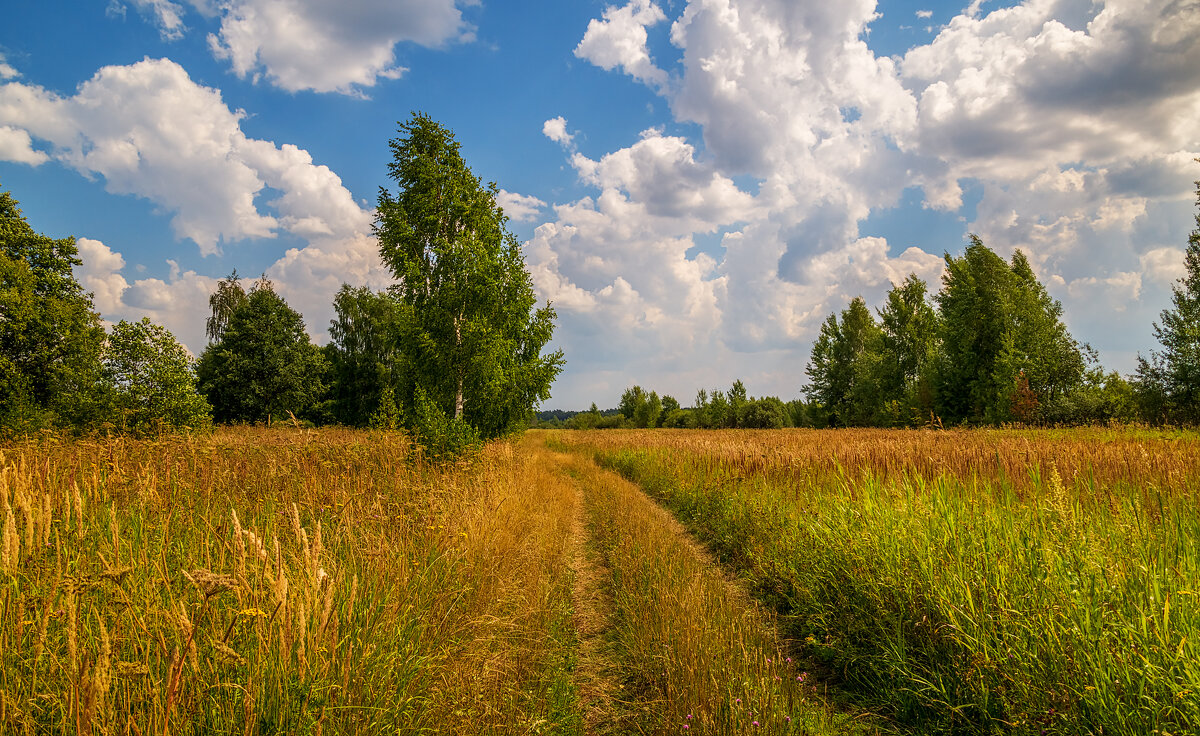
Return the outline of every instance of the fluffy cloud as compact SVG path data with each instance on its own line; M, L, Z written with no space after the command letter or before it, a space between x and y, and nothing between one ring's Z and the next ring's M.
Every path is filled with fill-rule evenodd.
M289 91L348 92L373 86L380 78L396 78L406 70L396 64L395 46L403 41L434 47L456 40L470 40L471 31L453 0L368 0L352 3L331 3L320 0L192 0L199 9L220 17L220 30L208 37L215 56L229 61L236 75L257 79L263 76L272 84Z
M567 121L561 116L546 120L543 126L543 134L551 140L564 146L570 146L573 142L573 135L567 131Z
M650 0L633 0L624 7L608 7L603 14L603 18L590 21L584 36L574 52L577 57L584 59L606 70L611 70L619 66L626 73L655 88L664 88L668 80L667 73L656 66L648 51L647 44L648 37L646 28L666 20L666 16L660 8Z
M0 54L0 80L15 78L20 76L19 72L13 67L7 63L3 54Z
M239 127L243 112L229 110L218 91L195 84L181 67L170 60L145 60L132 65L104 67L71 97L64 97L39 87L12 82L0 87L0 123L1 141L31 137L47 142L54 158L88 176L101 175L109 192L142 196L172 213L172 227L179 237L192 239L205 254L218 253L222 241L272 237L282 230L304 237L346 237L368 229L371 215L357 206L336 175L296 147L247 138ZM267 186L284 193L268 204L270 210L260 209L255 199ZM35 159L44 155L27 145L9 160Z
M161 35L164 40L173 41L182 38L187 29L183 21L185 11L184 7L170 0L130 0L142 15L148 16L159 29ZM120 8L119 13L124 15L124 6L115 0L109 4L109 12L119 12L115 9Z
M555 208L555 221L541 226L529 246L537 288L556 300L579 340L619 346L641 366L635 379L675 389L682 329L705 369L688 368L685 381L737 364L730 354L753 351L757 365L793 355L789 378L774 377L774 390L794 396L808 342L825 315L858 294L877 301L891 284L913 271L937 288L942 250L956 251L961 243L930 243L900 251L880 238L861 237L857 227L870 213L895 207L902 189L920 186L928 208L961 213L965 181L982 194L968 227L1004 256L1019 246L1064 306L1076 335L1129 363L1132 340L1111 336L1114 325L1126 335L1144 332L1182 261L1178 245L1190 226L1195 159L1200 147L1200 41L1191 31L1200 25L1200 6L1189 2L1116 0L1034 0L985 14L978 1L899 61L876 57L862 38L877 14L874 0L799 5L785 0L690 0L671 26L671 41L681 51L681 73L670 78L649 59L645 27L662 21L660 8L644 0L632 0L591 22L575 54L607 70L617 69L662 94L676 120L700 126L703 155L687 140L654 133L594 160L573 152L570 159L582 183L595 187L599 195ZM606 367L567 380L580 387L607 384ZM757 182L757 192L733 186L739 174ZM661 343L656 361L640 357Z
M106 67L79 88L74 96L64 97L35 86L12 83L0 86L0 157L36 165L49 156L87 176L101 176L109 192L142 196L171 214L176 235L193 240L204 255L218 253L222 244L288 233L307 245L290 249L266 271L282 295L306 316L312 335L321 335L331 315L332 297L343 281L380 288L392 280L378 258L376 242L370 233L372 214L358 206L338 176L297 146L249 138L240 129L241 112L228 109L218 91L195 84L176 63L166 60L146 60L127 67ZM204 346L203 319L216 279L180 269L171 259L168 278L126 279L124 256L99 241L83 237L78 242L84 264L77 272L83 286L94 294L96 307L109 320L147 316L171 328L193 352ZM32 141L44 142L49 153L33 150Z
M531 195L524 195L500 189L497 198L497 203L508 217L515 222L527 222L535 220L546 205L545 202Z
M0 126L0 160L37 166L50 158L43 152L34 149L31 137L27 131L7 126Z

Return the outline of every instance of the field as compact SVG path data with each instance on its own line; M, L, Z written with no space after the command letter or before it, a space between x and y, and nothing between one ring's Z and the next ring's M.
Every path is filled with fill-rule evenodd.
M0 733L190 734L347 733L562 733L843 734L852 733L1183 734L1200 732L1200 549L1200 439L1192 433L1092 429L1068 431L676 431L530 432L517 441L493 443L476 463L439 468L422 463L401 433L233 428L145 441L44 436L0 448Z

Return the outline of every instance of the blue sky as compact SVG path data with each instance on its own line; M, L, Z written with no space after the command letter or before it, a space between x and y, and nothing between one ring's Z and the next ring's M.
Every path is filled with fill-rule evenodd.
M1193 182L1200 174L1200 8L1167 0L1043 0L959 3L777 0L632 0L625 2L369 0L331 5L320 0L115 0L87 3L50 0L10 7L0 31L0 187L13 191L36 230L80 238L81 278L107 320L147 316L168 326L196 354L203 348L207 295L231 268L246 276L268 274L322 342L339 283L387 285L369 229L396 122L421 109L454 130L475 173L499 185L538 292L559 310L555 341L569 361L546 407L610 406L634 382L689 403L696 391L743 379L752 394L799 395L811 341L825 316L859 294L877 305L891 283L915 271L937 289L943 252L957 253L971 231L1004 256L1023 248L1053 295L1062 300L1073 335L1097 347L1104 365L1127 372L1153 344L1149 325L1167 304L1196 208Z

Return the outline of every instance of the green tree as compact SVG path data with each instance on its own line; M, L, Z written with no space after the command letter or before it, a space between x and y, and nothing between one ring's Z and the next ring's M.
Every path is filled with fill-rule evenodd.
M310 342L300 315L289 307L274 291L270 283L264 279L255 285L245 302L234 310L220 340L209 346L201 356L197 368L200 391L206 395L213 408L213 418L220 422L251 422L285 417L289 411L296 416L307 416L317 408L325 393L326 362L320 351Z
M382 259L399 281L395 291L400 307L400 348L404 356L397 392L413 416L418 387L425 393L427 403L476 429L485 440L524 427L535 404L549 397L549 387L564 365L561 350L543 355L542 350L552 336L554 311L548 304L539 309L517 240L505 227L507 219L496 201L496 184L483 185L469 169L451 132L425 115L414 114L390 143L393 158L387 172L397 187L397 194L380 189L375 227Z
M331 410L336 420L347 425L366 426L385 402L385 393L390 395L390 405L383 407L385 416L395 417L400 410L395 402L395 377L402 358L398 342L400 331L400 309L397 300L387 292L374 292L367 288L343 285L334 298L335 317L330 324L330 342L324 349L330 368L330 388Z
M739 423L741 427L753 429L779 429L785 427L787 415L787 409L784 403L778 397L764 397L753 399L746 402Z
M72 268L81 264L74 238L54 239L35 233L25 220L10 192L0 192L0 424L20 430L55 424L82 427L97 420L100 351L105 335L90 298L74 277Z
M211 406L197 390L191 359L186 351L166 328L151 323L147 317L137 322L121 321L113 326L103 351L104 372L112 395L112 414L120 429L137 433L145 433L167 428L199 428L209 424Z
M678 412L681 408L679 402L673 397L669 395L664 395L661 400L661 413L659 417L657 426L664 427L667 419L673 412Z
M889 292L884 306L878 310L881 331L876 378L882 404L877 422L894 425L909 424L926 420L933 408L931 374L937 356L939 327L937 314L927 300L927 284L914 274L910 274L902 284L894 286Z
M1197 182L1197 202L1196 229L1191 232L1185 252L1185 273L1172 288L1172 309L1162 310L1159 321L1152 326L1154 337L1162 347L1162 351L1152 351L1148 360L1139 356L1135 381L1149 419L1200 423L1200 182Z
M246 294L240 283L236 269L233 269L229 276L219 281L216 291L209 298L211 313L210 317L206 319L206 335L210 343L219 341L228 325L235 310L246 301Z
M640 386L636 385L623 392L619 406L619 410L622 415L635 426L639 428L652 428L658 426L658 420L662 412L662 403L656 392L645 392Z
M823 324L813 346L806 371L810 382L805 392L811 400L821 404L828 413L830 423L836 426L850 426L868 422L878 399L870 379L874 362L878 361L878 348L881 332L865 303L861 297L855 297L841 315L831 314Z
M743 382L739 379L735 379L727 395L729 405L727 410L727 414L723 425L728 428L735 428L740 426L742 415L749 400L747 392Z
M1008 265L972 234L971 242L961 259L947 255L942 291L937 295L942 326L941 351L938 360L937 403L941 417L946 421L997 422L1036 418L1036 407L1081 384L1086 369L1082 351L1061 322L1062 308L1036 279L1025 255L1018 250Z

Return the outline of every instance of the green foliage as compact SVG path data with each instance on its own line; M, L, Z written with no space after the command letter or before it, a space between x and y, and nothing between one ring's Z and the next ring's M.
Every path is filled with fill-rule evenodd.
M260 280L244 302L234 310L220 340L209 346L201 356L197 368L200 391L206 395L213 408L213 418L222 423L268 421L289 415L304 416L318 409L325 393L326 362L320 351L310 342L300 315L289 307L266 280Z
M54 239L35 233L27 224L15 200L9 192L0 192L0 426L19 431L57 424L81 428L98 420L99 353L105 336L89 296L76 280L71 269L80 264L74 238Z
M1136 380L1140 402L1147 417L1153 421L1170 421L1194 424L1200 422L1200 211L1195 217L1197 228L1190 234L1185 253L1185 274L1172 289L1173 308L1161 311L1160 322L1153 324L1153 335L1162 347L1162 351L1152 351L1149 359L1139 356ZM1200 182L1197 182L1197 201L1200 208Z
M679 402L673 397L669 395L664 395L661 400L661 412L657 421L657 426L661 427L665 426L665 422L672 412L678 412L681 408Z
M1094 368L1088 372L1083 383L1074 389L1049 400L1041 409L1041 421L1047 424L1070 426L1096 424L1129 423L1139 418L1139 408L1135 387L1115 371L1105 373L1101 368Z
M739 427L750 429L779 429L784 427L787 422L787 409L783 402L777 397L765 397L756 399L748 400L743 406L739 421Z
M1036 279L1025 255L1018 250L1008 265L974 236L962 258L946 257L947 268L943 278L943 289L937 297L943 325L942 348L938 366L937 405L943 421L994 422L1036 419L1036 407L1058 397L1082 383L1085 368L1082 351L1061 322L1062 308Z
M658 426L660 416L662 412L662 403L656 392L646 392L639 386L635 385L624 392L620 400L619 409L622 416L634 426L640 428L653 428Z
M418 385L410 422L414 438L421 449L425 458L433 463L446 463L465 457L472 457L482 449L483 439L477 430L462 418L449 416Z
M395 406L395 380L402 357L399 346L401 309L397 300L388 292L373 292L365 287L356 288L344 284L335 296L334 305L336 315L330 326L331 342L324 348L330 367L332 413L338 422L348 425L364 426L374 421L374 413L383 405L385 393L391 395L391 403Z
M121 430L143 434L167 428L198 428L210 425L210 405L197 390L191 359L183 347L166 328L152 324L147 317L137 322L121 321L113 327L103 351L103 365L108 388L111 393L111 419Z
M233 269L229 276L219 281L216 291L209 298L211 314L206 321L206 334L210 343L219 341L229 324L233 314L246 300L246 294L240 283L236 269Z
M496 202L496 185L483 186L467 165L451 132L425 115L414 114L390 143L393 157L387 172L397 187L396 194L380 189L375 226L383 261L400 282L395 288L400 352L403 356L395 380L398 398L413 416L435 410L464 421L486 440L522 428L528 420L534 405L549 397L549 387L564 363L561 351L541 354L552 335L554 312L549 305L536 309L536 298L516 239L505 227L507 219ZM419 393L425 395L420 411L415 410Z
M810 380L806 392L810 399L823 405L829 413L831 423L837 426L850 426L869 423L873 409L881 403L878 384L874 379L882 333L862 298L855 297L840 318L832 313L823 324L813 346L806 372Z
M381 394L376 411L370 416L369 426L374 429L396 430L402 426L402 414L395 401L394 389L390 386L385 386Z
M894 286L888 293L886 303L879 311L881 333L874 378L877 382L880 402L876 409L875 423L891 426L903 426L923 423L933 409L931 374L939 346L939 322L937 314L927 300L927 285L912 273L902 284Z

